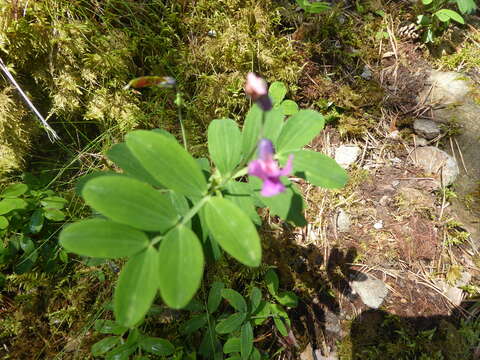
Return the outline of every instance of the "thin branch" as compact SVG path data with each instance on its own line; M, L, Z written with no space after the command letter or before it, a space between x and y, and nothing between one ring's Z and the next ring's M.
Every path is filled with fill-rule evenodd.
M18 91L26 103L38 118L46 131L49 138L51 142L53 142L60 139L60 138L55 131L47 122L37 109L33 104L25 93L16 81L0 57L0 68L14 86Z

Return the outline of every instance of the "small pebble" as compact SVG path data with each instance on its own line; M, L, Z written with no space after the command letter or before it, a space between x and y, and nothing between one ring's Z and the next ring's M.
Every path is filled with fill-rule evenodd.
M338 231L341 232L348 232L350 228L351 224L350 216L342 209L340 209L337 216L336 222Z
M440 129L439 125L435 122L431 120L425 119L416 119L413 125L415 133L429 140L431 140L435 138L440 135Z
M418 146L427 146L429 141L424 138L417 136L415 136L415 145Z
M345 169L347 168L356 161L359 156L361 152L361 148L355 145L340 145L336 150L335 155L335 159L337 163Z
M394 139L392 140L397 140L401 138L400 136L400 132L397 130L395 130L391 132L387 135L387 138Z
M383 228L383 221L381 220L377 222L372 226L376 229L379 230Z
M369 307L374 309L378 309L380 307L388 293L388 288L384 282L368 274L362 273L358 273L355 277L350 283L352 293L355 293L359 295L363 303Z
M365 64L362 74L360 75L363 79L368 80L370 80L372 77L372 72L368 66L366 65Z
M388 204L389 196L385 195L379 200L379 204L382 206L386 206Z

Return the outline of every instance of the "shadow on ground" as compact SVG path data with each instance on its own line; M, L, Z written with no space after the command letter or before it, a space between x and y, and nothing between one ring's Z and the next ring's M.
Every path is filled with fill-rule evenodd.
M355 248L342 249L337 247L330 249L327 260L324 250L314 245L300 246L293 240L276 238L265 253L267 263L277 267L283 284L294 287L301 300L298 307L290 311L293 329L299 345L298 349L286 349L291 359L314 360L373 360L402 359L467 360L480 358L474 353L480 353L480 321L462 322L462 308L466 308L466 303L450 315L408 317L395 315L386 311L368 309L356 295L352 293L349 282L354 277L358 279L358 272L351 267L358 253ZM407 307L415 305L410 303L400 305Z

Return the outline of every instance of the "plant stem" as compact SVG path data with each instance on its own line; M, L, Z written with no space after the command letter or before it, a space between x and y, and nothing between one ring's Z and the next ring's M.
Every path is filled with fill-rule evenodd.
M183 122L182 112L181 109L183 105L183 100L182 95L180 91L177 91L175 102L177 106L177 114L181 129L182 137L184 147L188 152L185 130Z
M211 197L211 195L206 195L199 201L185 214L177 225L184 225L193 218L196 214Z
M197 202L177 223L165 232L166 235L169 232L173 229L181 225L184 225L194 217L197 213L203 206L211 197L211 195L206 195ZM154 245L160 242L163 238L163 236L157 236L152 240L151 245Z

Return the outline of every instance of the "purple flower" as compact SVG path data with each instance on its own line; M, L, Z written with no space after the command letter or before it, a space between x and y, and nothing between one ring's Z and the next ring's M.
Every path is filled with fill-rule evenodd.
M261 139L258 145L258 159L250 162L248 168L248 174L254 176L259 177L263 182L261 193L262 196L269 197L276 195L284 191L285 187L280 180L280 176L286 176L290 174L292 170L293 155L290 155L286 165L283 169L279 167L277 161L273 159L274 151L272 142L267 139Z
M272 109L272 103L270 98L268 94L267 84L264 79L258 76L251 71L247 76L247 80L245 86L245 91L248 96L254 101L255 101L262 110L267 111Z

